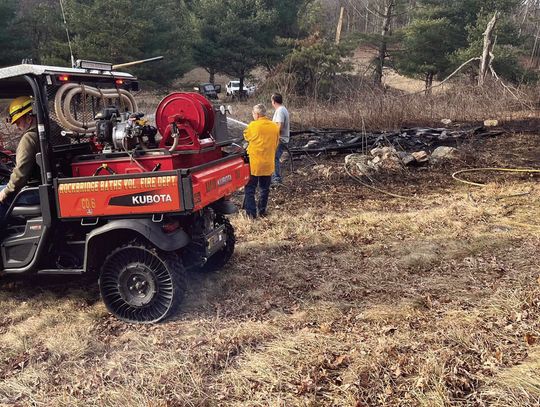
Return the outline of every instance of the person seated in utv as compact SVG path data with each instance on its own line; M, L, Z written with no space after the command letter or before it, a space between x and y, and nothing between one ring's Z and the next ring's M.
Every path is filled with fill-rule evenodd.
M0 185L0 221L4 219L9 208L17 194L28 182L30 178L39 177L39 169L36 162L36 155L40 150L39 139L36 127L36 120L32 108L33 98L26 96L16 98L12 101L9 107L9 119L11 124L17 126L18 130L23 133L16 150L16 163L8 182L6 185ZM39 195L36 190L31 193L25 194L17 200L17 204L24 205L34 205L39 204Z

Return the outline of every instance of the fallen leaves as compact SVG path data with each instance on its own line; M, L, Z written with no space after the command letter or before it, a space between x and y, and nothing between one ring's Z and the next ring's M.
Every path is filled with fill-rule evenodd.
M423 202L399 202L322 175L308 168L306 178L293 175L289 186L271 192L274 213L263 222L242 223L242 219L232 219L239 231L238 250L225 272L208 276L192 275L184 309L175 320L152 327L127 325L105 315L104 307L88 306L96 315L91 341L82 342L78 354L49 355L40 345L52 320L60 338L67 324L76 324L84 308L71 286L37 292L31 285L24 293L18 287L2 286L0 328L0 403L59 405L119 405L113 396L152 406L206 405L241 406L394 406L435 405L429 397L438 396L439 405L494 405L488 394L490 380L527 360L540 344L540 278L537 265L538 240L516 227L511 236L494 234L485 226L499 213L491 198L501 190L474 192L477 208L462 202L463 190L449 182L447 173L404 174L404 179L387 179L390 189L407 194L413 183ZM420 250L435 257L420 268L400 268L400 258ZM51 318L51 302L67 305ZM42 374L34 383L24 380ZM4 346L8 339L19 348ZM538 202L530 195L532 208Z
M341 355L337 356L329 366L332 369L338 369L346 366L350 363L350 359L349 355L343 354L345 355Z
M530 333L526 333L524 336L525 343L530 346L532 346L536 344L538 340L538 337L535 335Z
M0 379L4 380L23 371L30 363L42 363L47 361L50 356L50 352L46 348L40 345L30 351L25 351L15 355L3 361L0 365Z

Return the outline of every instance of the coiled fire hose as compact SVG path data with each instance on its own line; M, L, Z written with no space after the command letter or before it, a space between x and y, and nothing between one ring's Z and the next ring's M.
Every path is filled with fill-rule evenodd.
M131 112L135 112L138 110L136 101L131 93L123 89L99 89L92 87L73 83L69 83L60 87L57 92L54 101L55 112L58 119L58 123L66 130L76 133L85 134L96 132L96 127L93 121L89 122L78 120L73 116L71 109L73 98L78 95L81 95L83 110L83 118L86 107L86 97L91 96L100 99L104 107L107 105L106 100L119 99L121 105Z
M468 169L457 171L452 174L452 178L457 181L465 184L482 187L486 187L488 184L479 183L465 180L457 177L458 175L467 173L476 172L500 172L523 173L540 173L540 169L532 169L520 168L516 169L508 168L477 168L473 169ZM418 199L415 197L407 197L392 193L373 186L366 183L359 177L353 174L349 169L346 162L345 167L346 173L353 179L362 185L372 190L397 198L413 200L411 199Z
M467 169L458 171L452 174L452 178L457 181L463 183L470 185L483 187L487 186L486 184L469 181L459 178L458 179L458 175L467 173L476 172L500 172L523 173L540 173L540 169L533 169L519 168L515 169L509 168L478 168L474 169Z

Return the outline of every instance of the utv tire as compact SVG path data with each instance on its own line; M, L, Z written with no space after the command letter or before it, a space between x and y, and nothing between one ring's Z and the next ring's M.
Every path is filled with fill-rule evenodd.
M236 240L235 237L235 232L233 227L228 219L220 215L217 220L217 224L225 226L226 241L224 247L209 258L202 268L203 272L213 272L219 270L225 266L229 261L234 253Z
M185 270L177 255L169 252L160 252L153 247L139 242L132 242L114 250L107 257L102 266L99 281L100 292L107 309L118 318L126 322L139 323L155 323L163 320L175 312L178 308L183 298L185 291Z

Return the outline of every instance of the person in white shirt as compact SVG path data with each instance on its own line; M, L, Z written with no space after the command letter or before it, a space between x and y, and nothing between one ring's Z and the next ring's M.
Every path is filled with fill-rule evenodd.
M272 121L278 124L280 131L280 137L275 159L275 170L272 176L272 185L281 184L282 182L280 163L280 159L290 139L290 126L289 113L283 104L283 99L282 95L278 93L274 93L271 98L272 105L275 110Z

